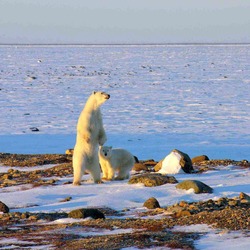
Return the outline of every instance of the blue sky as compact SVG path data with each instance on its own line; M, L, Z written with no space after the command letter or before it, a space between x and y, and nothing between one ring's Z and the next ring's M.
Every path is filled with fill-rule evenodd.
M0 43L162 43L211 42L222 43L226 42L250 43L250 1L246 0L86 0L0 0Z

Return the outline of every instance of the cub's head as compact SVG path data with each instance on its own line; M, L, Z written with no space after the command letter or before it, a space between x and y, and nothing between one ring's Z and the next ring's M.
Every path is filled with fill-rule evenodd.
M104 146L100 147L100 154L105 158L110 158L112 154L112 147L110 146Z
M95 91L92 93L92 97L95 98L97 106L99 106L109 99L110 97L110 95L104 92L99 91Z

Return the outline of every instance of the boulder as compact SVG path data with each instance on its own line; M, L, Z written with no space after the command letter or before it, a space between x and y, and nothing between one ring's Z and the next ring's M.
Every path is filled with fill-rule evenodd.
M168 155L156 165L154 169L159 172L163 174L168 174L187 173L191 173L194 171L190 157L185 153L176 149L175 149L171 151L169 155Z
M180 164L182 168L185 173L192 173L194 170L192 164L192 162L188 154L184 153L183 152L176 149L175 149L171 152L176 152L180 154L181 155Z
M197 163L203 162L204 161L208 161L209 160L208 156L204 155L200 155L202 156L197 156L193 158L192 158L191 162L192 160L192 164Z
M73 156L74 149L67 149L65 152L66 155Z
M245 193L241 192L239 196L239 197L241 201L241 203L243 203L250 204L250 196Z
M156 198L152 197L150 198L144 202L143 206L149 209L161 208L160 207L159 203Z
M148 167L142 163L138 162L140 163L135 163L132 169L133 170L137 172L144 171L148 171Z
M154 171L157 172L162 168L162 165L163 159L157 163L154 167Z
M146 173L144 174L136 175L131 177L128 183L131 184L143 183L146 187L150 187L163 185L169 183L174 184L179 182L172 176L164 176L160 174L156 174Z
M0 201L0 212L4 213L8 213L9 211L9 207L4 203Z
M200 181L194 180L186 180L176 185L176 188L181 189L190 190L188 189L193 189L195 194L204 193L212 193L213 191L213 189L207 185Z
M92 208L84 208L80 209L72 210L73 211L69 212L68 217L72 218L76 218L77 219L90 217L94 219L105 219L105 217L104 215L100 210Z

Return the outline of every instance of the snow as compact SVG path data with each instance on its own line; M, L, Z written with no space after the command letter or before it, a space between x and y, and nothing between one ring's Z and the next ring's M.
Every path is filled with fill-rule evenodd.
M227 158L236 160L249 159L250 145L250 118L249 114L250 102L250 45L244 45L181 45L141 46L0 46L1 61L0 68L0 152L19 153L63 153L74 146L76 122L87 98L93 90L104 90L112 96L102 107L103 119L108 138L107 145L127 149L140 159L151 159L160 160L164 158L175 148L187 153L191 158L205 153L210 159L223 159ZM144 211L143 204L149 197L155 197L163 207L183 200L187 202L238 196L241 191L249 195L250 173L248 169L240 169L233 166L228 166L201 174L175 174L177 180L195 179L205 183L214 189L214 193L198 195L191 191L177 190L173 184L149 188L140 184L130 185L125 181L108 182L98 185L93 183L88 175L84 176L85 181L82 186L62 185L32 188L28 185L0 189L1 201L7 204L12 211L48 212L59 211L67 212L77 208L106 206L118 210L128 209L127 216L136 217L137 212ZM226 249L231 249L238 244L243 249L248 249L250 245L245 233L229 232L222 235L216 231L212 230L197 242L197 249L223 249L225 240L229 242ZM59 185L72 180L73 177L57 178ZM73 198L67 202L59 202L69 195ZM27 171L42 168L38 166L22 170ZM10 168L1 166L0 171L5 172ZM31 127L39 128L39 132L32 132ZM201 230L197 224L196 231Z
M250 124L249 110L250 106L250 64L249 60L250 46L246 45L217 46L213 45L201 46L183 45L141 46L0 46L1 61L0 74L0 111L1 115L0 132L0 152L29 153L63 153L66 149L74 146L76 122L87 98L93 90L102 90L111 94L111 99L104 104L102 108L104 123L108 137L107 144L116 147L124 147L131 151L141 159L152 158L159 160L165 157L172 149L176 148L187 153L192 157L202 154L206 154L211 158L229 158L237 160L249 158L250 140L249 130ZM39 132L31 132L32 127L38 128Z
M200 224L202 225L179 226L175 226L173 230L179 232L177 231L184 232L194 232L205 233L207 234L197 241L196 240L196 245L197 249L210 250L215 250L219 249L223 250L223 249L227 250L242 249L249 249L250 244L249 239L250 233L248 232L241 232L237 231L231 232L227 230L214 229L204 224Z
M173 174L184 173L184 171L182 169L180 164L181 156L178 152L172 151L170 154L166 156L162 162L162 166L159 172L162 174Z

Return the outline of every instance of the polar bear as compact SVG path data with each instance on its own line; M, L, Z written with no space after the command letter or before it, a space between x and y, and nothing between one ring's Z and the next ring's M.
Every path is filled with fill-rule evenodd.
M103 174L103 180L113 180L115 175L115 171L118 170L118 174L116 178L114 179L119 180L129 179L129 174L135 163L135 159L133 155L131 153L124 149L112 149L112 147L106 146L101 146L99 149L99 159Z
M76 143L74 148L73 159L73 166L74 176L73 185L80 185L81 177L86 169L93 177L95 183L101 183L99 160L98 159L98 145L103 145L107 140L104 128L103 127L102 117L100 109L101 105L110 98L110 95L104 92L93 92L88 99L79 117L77 125L77 130Z

